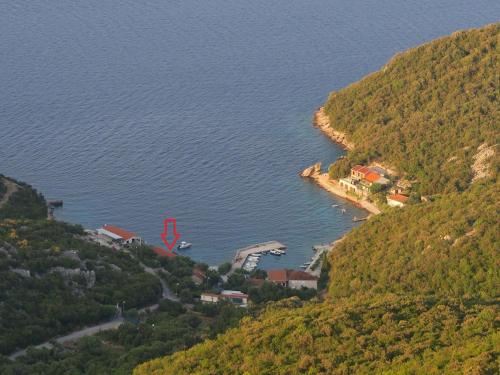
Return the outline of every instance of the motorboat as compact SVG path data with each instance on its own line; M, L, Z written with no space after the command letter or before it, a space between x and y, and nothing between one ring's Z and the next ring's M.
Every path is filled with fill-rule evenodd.
M177 246L179 247L176 247L180 250L187 249L191 247L192 245L193 244L183 241Z
M280 256L285 254L286 252L284 250L274 249L269 252L273 255Z

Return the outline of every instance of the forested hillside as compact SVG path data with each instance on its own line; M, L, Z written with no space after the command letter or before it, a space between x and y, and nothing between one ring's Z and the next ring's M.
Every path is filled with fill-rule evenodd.
M273 305L259 318L244 318L239 327L189 350L148 362L136 368L134 374L489 374L499 374L500 322L500 242L498 166L498 149L481 161L488 172L472 184L474 157L481 145L495 146L499 138L497 45L500 28L498 24L481 29L460 32L399 55L380 71L330 96L326 109L335 128L346 132L357 147L348 154L348 163L354 163L376 159L395 166L400 172L418 180L420 193L436 195L430 201L389 210L371 219L350 233L331 252L329 294L323 302L301 302L293 299Z
M161 287L158 279L146 273L129 254L114 251L76 238L84 233L81 227L53 221L41 220L39 221L8 219L0 222L0 354L9 354L15 350L39 343L77 328L114 317L117 313L116 304L125 300L129 308L140 307L156 302L161 294Z
M441 192L460 191L466 189L473 176L472 166L479 146L485 143L491 146L499 143L498 121L499 115L498 33L500 25L496 24L481 29L455 33L450 37L443 38L397 55L381 70L346 88L331 94L325 106L331 124L335 129L346 133L349 141L355 144L355 148L347 154L347 159L352 165L365 163L375 160L382 160L408 175L409 179L416 178L420 184L420 194L432 194Z

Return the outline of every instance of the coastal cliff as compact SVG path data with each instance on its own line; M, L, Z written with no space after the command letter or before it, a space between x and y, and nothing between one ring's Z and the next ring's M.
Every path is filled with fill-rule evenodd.
M326 114L324 106L322 106L314 113L313 120L313 125L319 129L329 138L333 141L341 145L344 149L349 150L354 149L354 143L348 141L346 133L336 130L332 127L329 116Z

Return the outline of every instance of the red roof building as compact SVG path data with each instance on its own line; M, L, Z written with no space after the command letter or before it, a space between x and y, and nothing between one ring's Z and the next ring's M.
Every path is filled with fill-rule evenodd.
M364 179L367 174L372 172L369 168L364 166L358 165L357 165L352 168L351 169L351 177L357 179Z
M176 253L172 251L168 251L160 247L153 247L153 251L158 255L164 257L176 257L177 255Z
M364 179L370 183L374 183L382 177L378 174L374 172L370 172L365 175Z
M288 281L287 274L287 270L285 269L274 269L272 270L268 270L267 273L267 279L272 282L283 286L287 286Z
M399 194L392 194L387 196L387 202L390 206L395 207L401 207L405 205L409 198L406 196Z
M129 245L136 244L141 245L143 242L142 238L132 232L127 231L121 228L111 225L106 224L101 228L97 229L98 235L103 239L109 242L117 242L123 245Z
M276 284L295 289L300 289L303 287L317 289L317 284L318 278L306 272L302 271L282 269L277 269L273 270L268 270L268 281L272 282Z

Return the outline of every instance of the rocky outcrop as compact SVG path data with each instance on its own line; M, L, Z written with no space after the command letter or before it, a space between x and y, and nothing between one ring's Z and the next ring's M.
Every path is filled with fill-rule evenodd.
M341 144L345 149L349 150L354 148L354 144L348 141L345 133L338 131L334 130L331 125L330 120L328 116L325 112L324 107L320 107L314 114L313 125L318 128L328 137L335 142Z
M321 172L321 162L319 162L305 169L301 172L300 176L306 178L312 178L320 174Z
M472 166L472 170L473 174L472 183L478 180L492 175L491 165L490 161L495 154L495 150L497 145L488 146L488 143L482 143L478 148L476 153L473 158L474 162Z
M96 280L96 276L95 271L91 270L90 271L86 270L76 269L70 269L58 266L51 268L50 273L57 273L61 275L69 285L73 278L81 277L85 280L86 284L86 288L88 289L92 288L95 284Z

